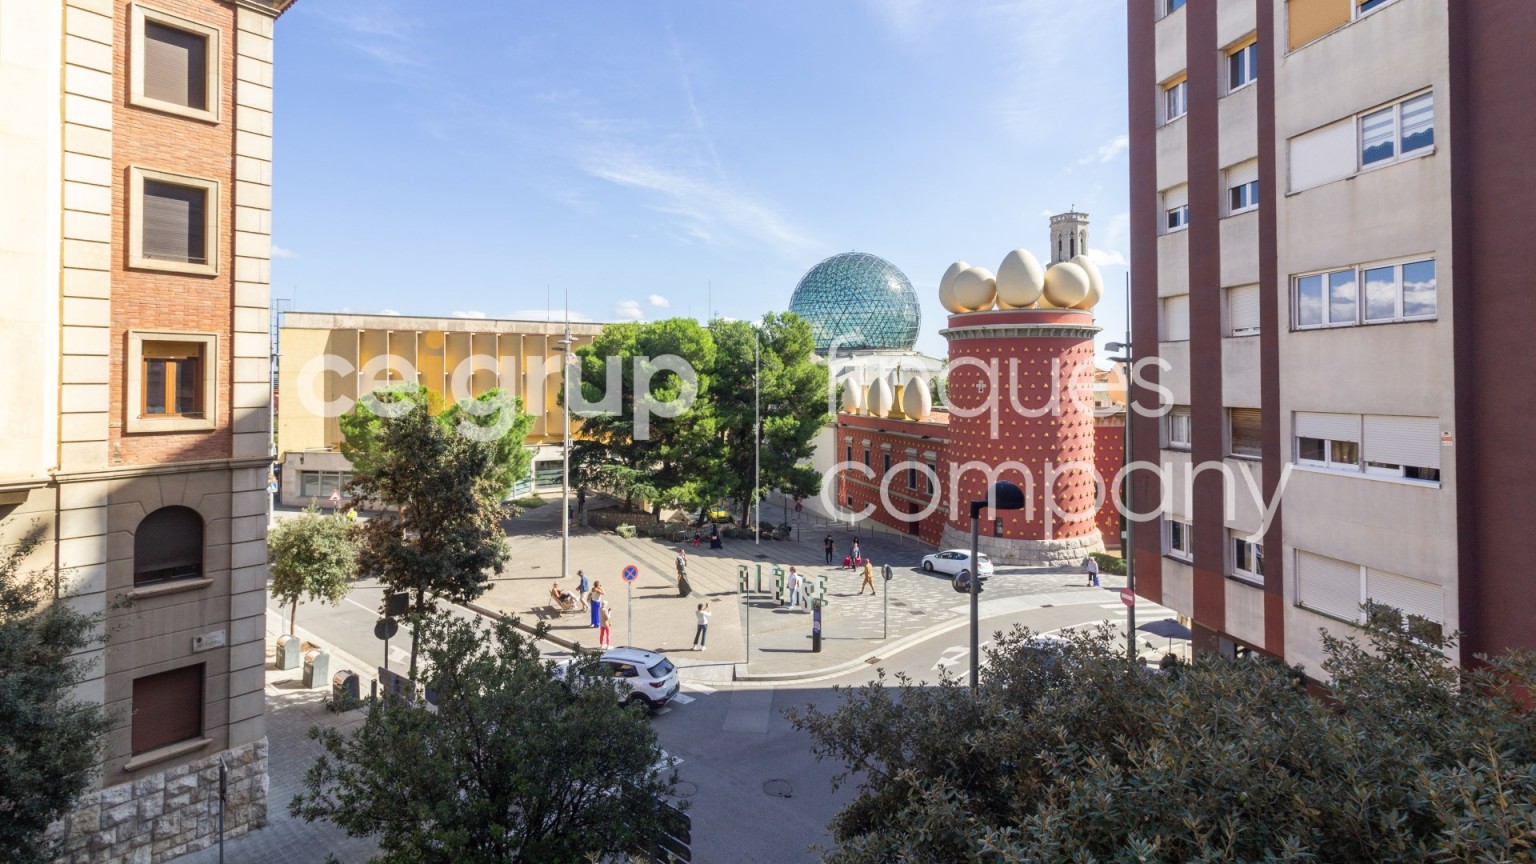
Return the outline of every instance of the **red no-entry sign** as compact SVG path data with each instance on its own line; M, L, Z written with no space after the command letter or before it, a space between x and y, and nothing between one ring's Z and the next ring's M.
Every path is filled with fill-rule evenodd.
M1129 607L1135 605L1135 595L1131 589L1127 587L1122 589L1120 593L1120 598L1125 605Z

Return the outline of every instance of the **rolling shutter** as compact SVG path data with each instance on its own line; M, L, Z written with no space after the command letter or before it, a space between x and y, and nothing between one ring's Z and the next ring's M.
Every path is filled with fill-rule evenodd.
M1352 19L1351 0L1287 0L1289 48L1293 50L1348 23Z
M1352 116L1333 124L1292 138L1289 143L1289 191L1298 192L1350 176L1357 169L1358 145L1355 118Z
M1162 341L1170 342L1177 341L1186 341L1190 338L1189 329L1189 294L1164 298L1163 303Z
M142 240L142 254L148 258L199 263L206 263L205 240L205 190L145 179L143 187Z
M1384 571L1366 568L1366 580L1367 596L1371 601L1392 606L1407 614L1419 616L1438 623L1444 623L1444 590L1442 586Z
M1307 552L1298 550L1296 578L1298 604L1322 613L1348 621L1358 621L1361 617L1361 579L1360 566Z
M1245 285L1228 289L1228 310L1230 331L1235 334L1256 332L1260 327L1260 294L1258 285Z
M1440 468L1439 422L1436 418L1372 415L1365 415L1364 420L1364 453L1366 461L1425 468Z
M1360 437L1359 415L1296 412L1294 416L1293 434L1298 437L1318 438L1339 441L1359 442Z
M1235 165L1228 169L1227 189L1234 188L1255 181L1259 179L1259 170L1257 160L1250 160Z
M1166 211L1173 210L1185 206L1188 202L1188 189L1187 185L1179 185L1168 189L1163 194L1163 209Z
M132 686L131 749L135 755L187 740L199 738L203 733L204 664L197 664L135 679Z
M1262 456L1262 437L1263 427L1261 410L1250 408L1229 408L1231 452L1233 455L1257 457Z
M146 97L204 111L207 106L207 42L202 36L167 26L154 21L146 21L144 36L143 90Z

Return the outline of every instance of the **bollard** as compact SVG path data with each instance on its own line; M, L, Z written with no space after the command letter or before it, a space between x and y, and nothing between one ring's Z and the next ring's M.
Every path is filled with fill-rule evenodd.
M744 564L738 564L738 588L739 592L744 594L748 592L750 580L749 573L749 568Z
M775 578L774 593L775 602L782 606L785 601L784 592L786 581L786 575L784 569L778 565L773 565L773 574Z
M756 584L755 593L762 593L762 566L760 563L756 565Z
M813 653L820 653L822 649L822 610L823 604L819 599L813 603L812 646Z

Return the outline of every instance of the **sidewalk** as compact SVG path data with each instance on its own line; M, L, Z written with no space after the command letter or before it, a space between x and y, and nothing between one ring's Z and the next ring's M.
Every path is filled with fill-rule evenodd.
M933 549L909 536L885 532L875 533L819 518L808 510L801 514L799 540L725 541L721 550L685 545L692 597L677 595L674 565L678 545L653 538L626 539L609 532L572 527L568 578L562 579L559 502L530 510L508 524L511 564L472 607L484 613L514 615L525 628L544 622L554 642L595 649L598 635L586 610L558 613L548 603L552 582L574 593L579 569L602 585L612 612L613 642L668 653L685 679L701 681L769 681L821 676L849 669L969 621L968 596L954 591L948 576L923 572L917 565ZM1116 602L1124 577L1104 577L1100 588L1090 588L1078 569L1001 567L984 585L980 612L984 617L1043 607ZM773 566L796 566L800 573L825 584L821 651L813 651L811 612L779 606L774 597ZM857 535L864 554L875 562L878 596L859 595L862 573L826 565L821 540L831 534L839 564ZM706 601L713 607L707 651L690 651L697 603ZM738 566L748 566L749 594L738 594ZM639 568L639 579L628 587L620 575L630 563ZM885 584L878 574L887 562L894 569L894 580Z

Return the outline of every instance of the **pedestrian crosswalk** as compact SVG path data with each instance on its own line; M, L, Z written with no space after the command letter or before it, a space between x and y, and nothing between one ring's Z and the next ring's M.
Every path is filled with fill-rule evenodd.
M716 689L703 684L692 682L683 682L680 687L679 692L670 700L668 705L654 712L654 716L664 716L672 712L675 706L684 706L694 703L698 698L718 693Z

